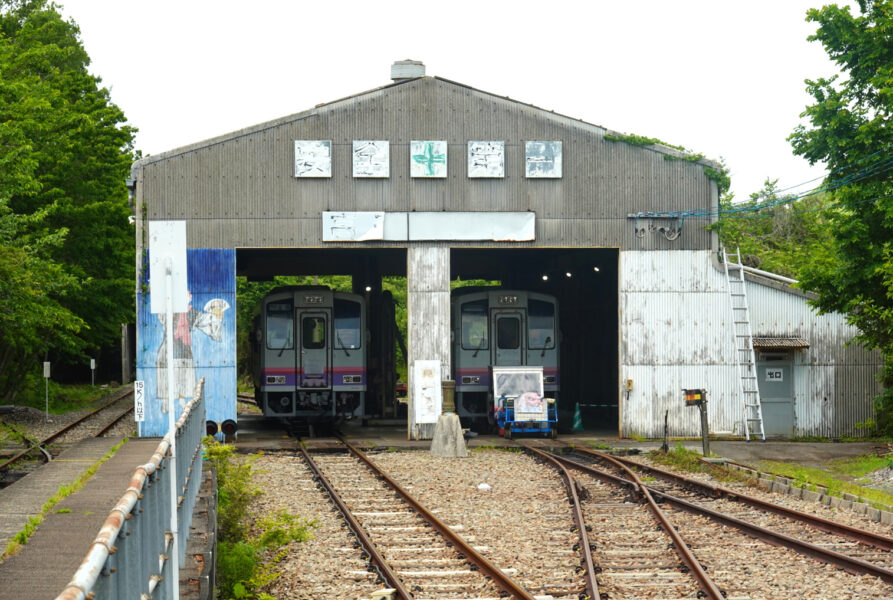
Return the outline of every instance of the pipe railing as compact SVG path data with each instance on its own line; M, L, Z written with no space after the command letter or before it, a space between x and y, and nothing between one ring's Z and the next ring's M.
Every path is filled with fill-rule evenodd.
M178 582L172 581L170 554L172 543L170 520L170 454L171 440L169 431L158 445L149 462L136 468L127 489L107 518L73 578L56 600L110 600L127 597L160 600L170 600L178 597ZM177 508L179 549L178 564L183 566L187 537L197 494L201 482L202 454L202 439L205 433L204 377L196 385L193 399L186 405L176 425Z

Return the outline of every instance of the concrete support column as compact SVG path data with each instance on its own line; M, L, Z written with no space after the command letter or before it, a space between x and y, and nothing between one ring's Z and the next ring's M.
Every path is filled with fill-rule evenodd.
M450 356L450 291L449 286L450 264L450 248L444 245L419 243L410 245L407 251L407 314L408 360L410 371L414 360L439 360L441 365L441 379L448 379L451 371ZM432 439L436 423L414 423L414 405L412 380L410 381L408 419L410 438L415 439Z

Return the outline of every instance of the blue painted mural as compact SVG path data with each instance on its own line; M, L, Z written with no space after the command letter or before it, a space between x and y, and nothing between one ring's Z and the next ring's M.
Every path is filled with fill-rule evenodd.
M190 304L186 312L174 314L172 328L164 315L150 313L150 293L139 292L137 297L137 379L145 381L146 417L140 428L140 436L163 436L168 430L168 389L169 373L165 343L168 335L173 335L174 351L173 379L177 400L173 409L177 418L186 402L192 398L195 385L201 377L205 377L205 394L208 420L219 422L236 418L236 308L235 251L231 249L187 249L187 276ZM147 255L141 289L146 290L149 279Z

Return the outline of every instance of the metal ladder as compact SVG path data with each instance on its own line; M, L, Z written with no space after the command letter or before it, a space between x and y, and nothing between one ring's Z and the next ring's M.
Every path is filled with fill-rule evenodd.
M723 247L723 261L730 302L739 379L739 395L743 399L744 411L744 428L746 440L750 441L752 435L759 435L760 439L765 442L760 393L759 393L752 332L744 276L744 271L740 256L740 249L733 255L727 254ZM737 277L730 275L730 271L737 271ZM729 262L732 257L736 258L736 262Z

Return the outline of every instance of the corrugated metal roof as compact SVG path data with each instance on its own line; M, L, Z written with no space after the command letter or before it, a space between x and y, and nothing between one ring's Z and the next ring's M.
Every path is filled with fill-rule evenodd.
M809 343L806 339L798 337L753 337L753 347L759 349L796 349L809 348Z

